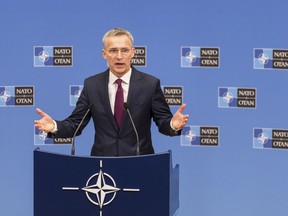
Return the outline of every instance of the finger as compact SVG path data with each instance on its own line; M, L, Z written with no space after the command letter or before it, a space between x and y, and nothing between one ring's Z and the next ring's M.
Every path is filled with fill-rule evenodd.
M179 107L178 112L182 113L185 108L186 108L186 104L183 104Z
M37 122L35 122L34 126L40 130L44 129L43 128L43 125Z
M37 108L36 111L37 113L43 117L45 117L47 114L43 111L41 109Z
M190 115L187 114L183 115L183 119L188 120L189 116Z
M42 125L41 120L34 120L34 125Z
M34 122L34 126L41 130L43 127L43 125L40 120L35 120Z

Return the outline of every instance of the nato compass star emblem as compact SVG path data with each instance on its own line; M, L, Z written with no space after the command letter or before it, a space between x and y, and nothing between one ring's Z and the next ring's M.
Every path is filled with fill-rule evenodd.
M11 94L6 90L2 92L1 93L0 95L1 101L2 99L5 103L9 101L11 97Z
M226 92L223 96L223 98L224 102L228 104L233 101L234 96L233 95L233 94L228 91L229 92Z
M197 57L195 54L196 53L194 53L191 51L187 53L185 57L188 62L190 63L195 62L195 61Z
M258 139L257 137L258 142L262 144L262 145L266 144L269 138L265 133L261 133L260 135L259 133Z
M47 133L45 131L41 131L39 134L40 139L44 141L47 139Z
M47 62L50 56L48 52L44 50L45 51L41 51L39 54L38 58L39 58L41 62Z
M189 142L191 142L195 140L197 135L196 134L194 131L190 130L186 132L185 137Z
M77 90L74 96L75 99L78 100L81 94L82 90L78 90L78 92Z
M261 53L258 58L259 63L263 65L267 64L269 59L270 58L266 55L268 54L262 53Z
M86 186L82 188L74 187L64 187L61 189L66 190L80 190L85 191L86 196L89 201L95 205L99 206L100 210L100 216L102 216L102 208L106 205L110 204L114 199L118 191L121 191L121 189L117 187L116 184L115 180L108 174L102 171L102 160L100 160L100 169L99 173L94 174L87 180L86 185ZM138 192L141 190L139 189L130 189L124 188L122 189L125 192Z

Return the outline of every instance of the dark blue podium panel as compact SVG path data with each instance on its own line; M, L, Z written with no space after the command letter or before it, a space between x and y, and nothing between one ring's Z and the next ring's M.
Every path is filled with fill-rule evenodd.
M179 167L175 168L175 172L173 171L170 152L155 155L126 157L81 157L56 154L35 150L34 153L34 215L37 216L146 216L166 216L173 215L179 207Z

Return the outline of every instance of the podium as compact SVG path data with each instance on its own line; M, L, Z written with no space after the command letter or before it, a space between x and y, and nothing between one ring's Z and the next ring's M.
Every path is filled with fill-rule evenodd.
M56 154L38 150L34 150L34 216L123 216L171 216L176 215L179 207L179 164L173 168L171 151L152 155L121 157L84 157Z

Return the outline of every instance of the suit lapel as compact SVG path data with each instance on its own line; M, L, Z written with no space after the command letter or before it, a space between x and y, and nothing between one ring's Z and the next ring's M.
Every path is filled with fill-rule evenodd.
M100 90L100 94L102 94L100 98L101 98L104 110L105 108L107 115L107 116L109 120L115 129L118 130L118 128L113 114L112 111L110 103L108 90L109 74L109 68L108 71L107 69L103 78L104 78L99 84L102 86L98 89L105 89L102 91Z
M132 68L132 74L131 74L129 90L128 94L127 103L130 106L128 107L132 107L136 104L138 99L141 94L141 90L142 86L141 77L138 71L134 68Z
M137 70L136 69L132 67L132 72L129 85L129 89L128 94L127 103L129 106L129 108L130 112L137 103L138 98L139 100L139 95L141 94L141 90L142 86L141 77ZM128 115L126 111L123 118L123 120L122 125L120 129L120 133L122 130L124 133L125 129L125 126L130 120Z

